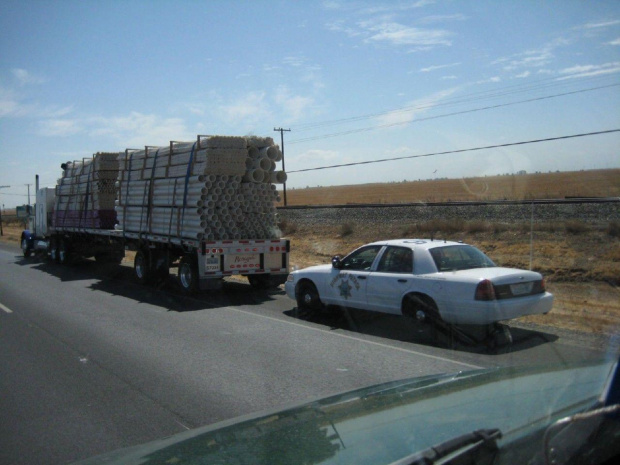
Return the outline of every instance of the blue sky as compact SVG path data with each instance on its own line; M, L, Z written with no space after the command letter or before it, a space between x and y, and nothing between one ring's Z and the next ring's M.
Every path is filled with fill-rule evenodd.
M287 188L484 175L503 173L619 167L619 133L551 142L314 171L293 172L307 168L440 152L620 128L620 1L337 1L63 1L4 0L0 6L0 187L0 201L7 207L26 203L27 186L38 172L43 186L54 186L63 161L85 158L96 152L165 144L170 140L193 140L197 134L268 135L280 140L273 127L291 128L284 136Z

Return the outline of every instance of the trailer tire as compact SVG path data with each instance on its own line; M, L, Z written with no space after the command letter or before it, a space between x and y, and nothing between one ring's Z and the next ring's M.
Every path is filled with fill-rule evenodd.
M199 286L198 277L198 266L196 258L194 255L184 255L181 259L178 269L178 280L182 291L187 294L190 294L198 290Z
M69 241L64 238L59 239L58 256L58 262L63 265L67 265L71 263L71 258L70 254L71 254Z
M54 237L53 236L50 240L50 257L51 261L58 263L59 261L59 255L58 238Z
M151 268L148 251L143 250L145 249L141 249L136 252L134 263L134 271L137 281L142 284L147 284L152 281L153 275Z
M21 247L23 254L24 257L27 258L31 256L32 252L32 251L28 244L28 240L24 237L21 241Z

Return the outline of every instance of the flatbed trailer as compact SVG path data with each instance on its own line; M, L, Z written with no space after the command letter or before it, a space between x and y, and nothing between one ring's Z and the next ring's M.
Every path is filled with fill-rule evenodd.
M23 231L21 244L24 255L29 256L33 253L46 256L59 264L69 264L80 258L94 258L101 263L120 263L127 250L136 252L134 263L135 276L139 282L146 284L166 279L170 273L170 268L178 267L178 280L183 291L192 292L201 289L212 289L220 287L222 278L239 275L245 276L254 287L266 288L284 283L289 271L290 242L286 239L242 240L222 240L212 241L183 239L158 235L122 231L81 228L49 228L47 235L37 235L36 229Z

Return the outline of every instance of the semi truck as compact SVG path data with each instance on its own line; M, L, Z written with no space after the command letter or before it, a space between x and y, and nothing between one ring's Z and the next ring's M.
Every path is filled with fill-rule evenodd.
M36 204L29 228L21 233L21 248L25 257L38 253L64 266L80 258L93 258L99 263L121 263L127 250L136 252L133 267L136 280L145 284L168 279L171 268L178 268L178 282L184 293L220 288L223 278L236 275L245 276L253 287L266 288L284 283L289 271L290 242L282 237L278 228L274 202L279 199L275 183L285 182L286 173L274 169L282 154L271 138L199 135L194 142L171 142L168 146L131 149L118 153L97 153L89 158L62 164L62 176L55 187L40 187L36 175Z

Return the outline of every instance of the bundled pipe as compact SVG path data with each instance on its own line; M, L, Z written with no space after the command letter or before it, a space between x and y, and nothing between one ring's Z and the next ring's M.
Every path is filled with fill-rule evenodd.
M205 238L218 239L258 238L262 239L277 238L280 233L277 229L274 202L278 197L276 187L271 183L282 181L284 175L275 173L275 161L281 157L281 152L271 138L211 136L191 143L172 143L168 146L155 148L149 147L139 151L128 151L119 155L120 167L117 184L118 198L116 205L119 221L118 229L161 234L191 234L185 237L196 238L199 233Z
M118 153L96 153L91 158L64 163L62 177L58 180L56 188L56 197L52 219L52 223L56 228L73 227L111 229L115 222L114 207L116 192L114 183L118 173Z

